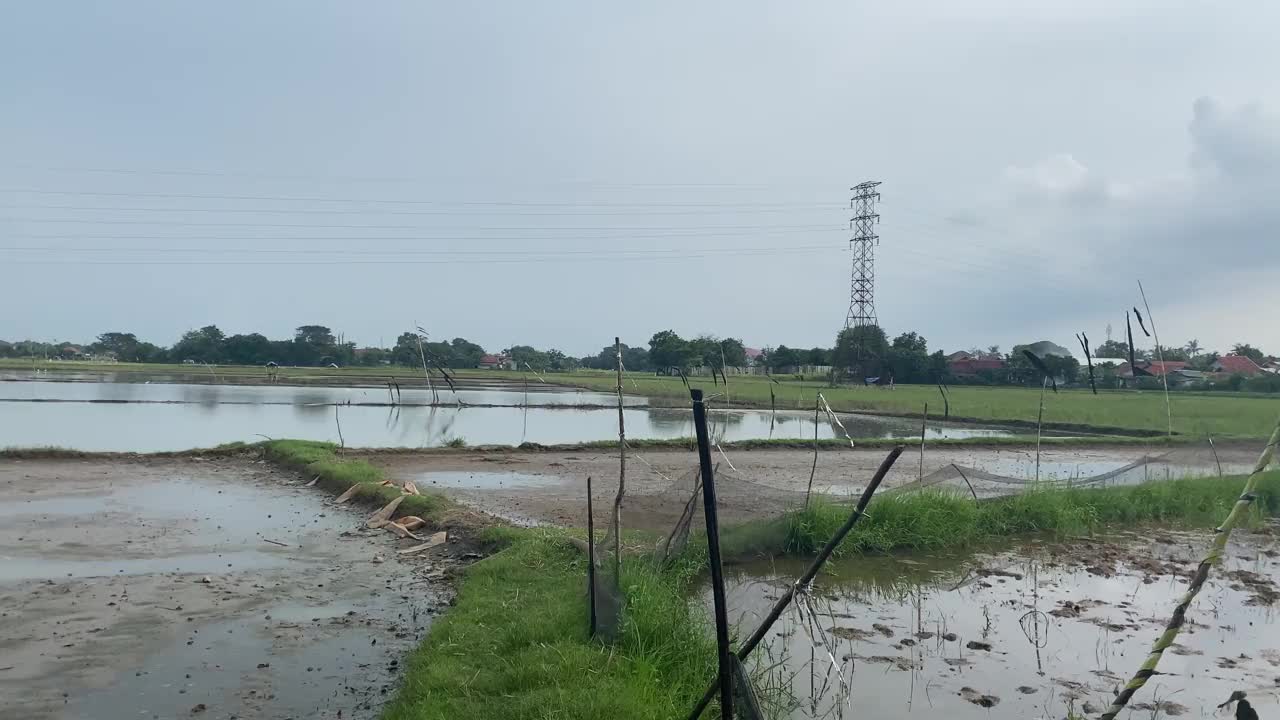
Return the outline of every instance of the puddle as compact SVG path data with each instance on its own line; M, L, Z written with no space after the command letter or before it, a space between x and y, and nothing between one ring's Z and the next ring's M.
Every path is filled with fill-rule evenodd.
M413 479L418 488L436 487L454 489L487 490L532 487L554 486L562 481L558 478L532 474L512 473L449 471L430 471L416 474Z
M0 509L0 534L21 538L25 532L56 530L31 547L21 542L0 549L0 582L175 572L208 574L279 567L294 561L318 559L335 534L352 526L352 518L342 513L318 512L314 498L300 497L302 490L272 487L270 493L252 485L174 479L165 482L104 489L102 494L75 495L5 503ZM107 551L98 549L103 526L115 526L114 530L135 532L138 537Z
M810 616L788 609L756 655L759 662L775 666L770 678L786 683L802 702L782 716L797 718L853 716L900 718L932 713L961 718L1020 717L1065 717L1068 709L1105 708L1113 693L1138 667L1187 583L1169 571L1193 568L1184 545L1204 546L1204 535L1179 537L1177 546L1131 540L1129 559L1089 570L1051 554L1052 545L1031 545L1017 554L866 557L838 562L819 580ZM1233 690L1247 690L1255 705L1273 702L1280 676L1280 659L1274 651L1275 609L1260 604L1246 584L1218 569L1194 605L1178 645L1164 656L1158 676L1134 700L1150 704L1155 697L1173 702L1160 716L1184 710L1188 716L1208 718ZM727 595L732 618L747 634L803 568L798 562L731 568ZM1234 547L1226 568L1273 575L1279 568L1273 559ZM849 700L841 703L832 658L850 685Z
M422 598L406 601L396 595L394 604L382 599L342 602L321 606L289 605L267 607L251 618L205 624L188 629L169 647L153 653L137 666L122 668L112 685L77 696L66 707L63 718L103 720L188 717L203 704L211 717L294 717L293 711L308 709L295 717L322 718L373 718L393 687L400 658L419 643L429 621Z

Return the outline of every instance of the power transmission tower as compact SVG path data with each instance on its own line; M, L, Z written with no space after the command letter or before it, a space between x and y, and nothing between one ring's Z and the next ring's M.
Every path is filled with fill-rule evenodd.
M850 239L850 248L853 254L850 304L846 319L846 328L855 328L878 325L874 300L874 249L879 240L873 229L879 220L879 215L874 211L881 194L876 189L881 181L868 181L855 186L851 189L854 194L851 200L851 209L855 212L849 223L854 236Z

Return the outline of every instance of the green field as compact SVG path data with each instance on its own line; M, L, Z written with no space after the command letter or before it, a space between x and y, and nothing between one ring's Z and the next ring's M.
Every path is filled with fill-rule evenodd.
M941 419L944 401L935 386L899 385L892 390L877 387L845 386L830 388L818 381L780 380L777 384L767 378L755 376L730 376L728 387L713 384L709 378L690 378L690 385L704 389L708 396L720 394L710 402L770 408L772 388L778 409L813 411L816 393L821 392L834 410L920 416L927 402L931 418ZM1044 423L1057 426L1165 433L1168 425L1163 391L1105 391L1095 395L1086 390L1065 390L1045 394ZM1171 397L1173 432L1198 437L1268 437L1280 412L1280 398L1268 395L1172 393ZM981 421L1036 423L1040 389L1009 387L952 386L949 390L951 418ZM681 379L629 372L624 381L625 392L687 403L690 396ZM596 390L615 388L617 379L604 372L581 372L553 375L556 381Z

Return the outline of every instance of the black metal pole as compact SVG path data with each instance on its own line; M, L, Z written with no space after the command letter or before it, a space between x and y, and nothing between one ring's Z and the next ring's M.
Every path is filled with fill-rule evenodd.
M703 393L701 389L691 389L693 411L702 481L705 518L712 585L718 654L718 669L722 718L728 720L733 718L732 670L728 632L727 610L718 531L717 504Z
M778 599L768 615L764 619L746 642L737 650L737 657L743 662L763 639L771 627L794 598L796 588L807 586L819 572L822 566L862 516L873 495L904 449L903 444L894 447L881 464L862 495L854 511L820 551L805 573ZM689 720L697 720L714 696L714 684L706 692L689 716Z
M595 637L597 632L597 607L595 561L595 545L592 500L592 479L589 475L587 479L587 518L588 540L588 561L589 603L590 607L589 618L590 637Z

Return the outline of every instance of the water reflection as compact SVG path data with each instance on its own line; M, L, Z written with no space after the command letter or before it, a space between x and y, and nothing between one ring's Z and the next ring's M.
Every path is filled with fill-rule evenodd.
M1004 717L1064 717L1069 709L1104 708L1147 651L1187 582L1177 575L1192 567L1203 536L1171 534L1169 539L1155 542L1136 535L1110 542L1082 539L1068 544L1033 543L1010 553L850 558L836 563L770 631L754 662L771 685L789 690L795 702L782 706L780 716L793 718L850 717L855 703L860 716L904 719L922 711L960 718L990 718L993 706ZM1214 707L1236 687L1272 686L1277 654L1268 647L1276 614L1245 585L1229 578L1234 573L1274 574L1278 565L1255 547L1235 547L1193 611L1175 650L1166 654L1160 670L1177 678L1196 677L1194 683L1153 681L1139 701L1177 700L1165 713L1210 717ZM742 635L748 634L801 571L800 563L782 562L733 568L728 580L728 605Z
M349 388L29 382L0 382L0 442L7 446L57 446L96 451L158 451L205 447L232 441L252 441L262 436L339 441L334 407L341 422L343 443L351 447L433 447L461 439L470 445L562 444L612 440L617 438L617 413L612 395L573 392L541 392L533 402L543 406L505 406L501 403L523 395L501 390L464 390L467 406L386 405L385 389ZM709 412L709 429L714 442L790 437L806 440L843 437L843 432L825 416L816 422L811 413L714 409ZM623 415L629 439L676 439L694 436L690 409L647 407L642 399L629 399ZM912 437L920 432L911 420L843 414L842 421L857 437ZM958 425L930 427L930 438L1007 435L1006 430ZM427 395L404 390L405 402L426 400ZM27 402L45 396L68 402Z

